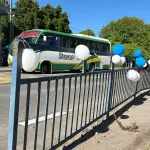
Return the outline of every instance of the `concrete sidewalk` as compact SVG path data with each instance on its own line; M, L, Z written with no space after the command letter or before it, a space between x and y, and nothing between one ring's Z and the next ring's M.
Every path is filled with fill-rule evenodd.
M135 133L134 129L133 131L123 130L115 120L113 114L110 118L110 120L101 120L97 121L94 125L82 132L82 136L80 135L77 136L73 139L64 144L62 147L63 150L68 150L72 149L77 150L150 150L150 93L149 91L140 95L134 100L130 102L126 102L122 108L117 108L115 113L118 118L118 121L125 127L132 127L134 123L135 124L137 125L138 129Z
M7 67L0 67L0 84L7 84L11 82L11 68Z
M0 66L0 73L3 72L11 72L13 70L11 69L13 68L9 67Z

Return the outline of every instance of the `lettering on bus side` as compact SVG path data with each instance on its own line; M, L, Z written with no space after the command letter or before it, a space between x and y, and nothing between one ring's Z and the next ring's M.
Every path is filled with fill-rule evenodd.
M67 60L71 60L75 59L75 56L73 55L69 55L63 54L61 51L59 54L59 59Z

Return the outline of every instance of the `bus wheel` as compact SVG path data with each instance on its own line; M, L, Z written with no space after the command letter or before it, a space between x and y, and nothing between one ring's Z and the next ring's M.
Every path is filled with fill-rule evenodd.
M93 72L95 68L95 64L93 63L91 63L89 67L89 72Z
M41 66L41 72L42 74L46 74L50 73L50 63L48 62L43 62Z

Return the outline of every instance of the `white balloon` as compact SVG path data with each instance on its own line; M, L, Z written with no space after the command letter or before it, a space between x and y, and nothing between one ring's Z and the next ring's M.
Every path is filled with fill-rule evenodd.
M38 57L36 53L31 49L25 49L23 50L22 59L22 68L27 72L32 72L37 68L38 64Z
M83 45L78 45L75 50L75 54L77 58L81 60L85 60L90 56L90 52L87 46Z
M121 57L118 55L114 55L112 58L112 62L115 64L121 64Z
M148 64L150 65L150 60L148 60Z
M147 67L147 63L144 63L146 64L142 67Z
M129 70L126 75L128 79L135 82L139 80L140 79L140 75L137 71L133 70Z
M121 62L122 66L126 61L126 58L125 57L121 57Z

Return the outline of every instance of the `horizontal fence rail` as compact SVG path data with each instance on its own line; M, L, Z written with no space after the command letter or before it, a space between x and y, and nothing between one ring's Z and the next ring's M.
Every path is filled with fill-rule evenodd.
M137 82L133 82L127 79L126 74L129 69L124 69L122 70L111 70L95 72L83 73L60 76L48 77L43 77L31 79L21 79L19 73L14 76L16 80L12 79L11 92L11 108L10 113L16 111L14 115L10 115L9 130L8 150L23 149L23 150L30 149L44 149L55 149L68 140L103 116L105 115L109 116L109 112L142 90L150 88L150 71L142 70L139 71L141 76L140 80ZM18 68L17 64L14 60L13 68L16 67ZM13 70L18 72L21 70ZM16 96L13 94L17 94Z

